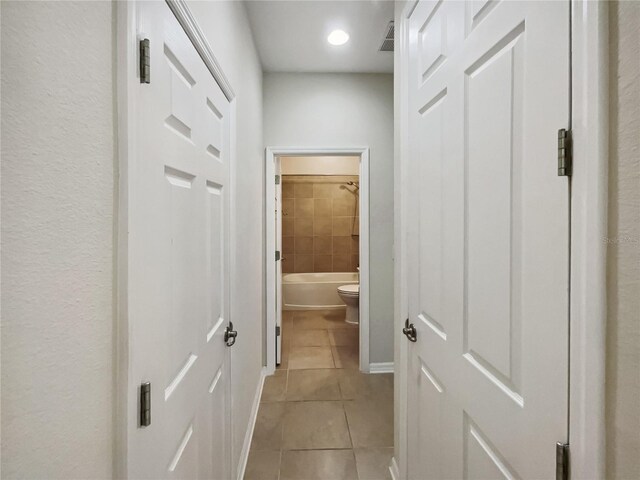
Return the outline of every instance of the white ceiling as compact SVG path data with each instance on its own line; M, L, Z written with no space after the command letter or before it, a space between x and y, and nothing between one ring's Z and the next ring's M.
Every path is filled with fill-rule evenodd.
M340 1L298 0L281 1L261 0L246 2L255 41L265 72L393 72L393 52L378 52L389 23L393 19L394 2L390 0L344 0ZM350 40L343 46L332 46L326 40L329 33L335 29L342 29L350 35Z

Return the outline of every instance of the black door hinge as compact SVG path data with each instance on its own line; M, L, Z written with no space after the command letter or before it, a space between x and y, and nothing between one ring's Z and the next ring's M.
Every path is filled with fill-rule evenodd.
M572 176L572 152L571 131L566 129L560 129L558 132L558 176Z
M151 389L150 382L146 382L141 384L140 391L140 426L145 427L150 425L151 421Z
M144 39L140 41L140 83L146 84L150 84L150 43L149 39Z

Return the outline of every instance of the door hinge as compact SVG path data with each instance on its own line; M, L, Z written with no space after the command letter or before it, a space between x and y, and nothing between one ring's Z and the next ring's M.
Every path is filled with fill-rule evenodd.
M281 259L281 255L280 251L276 251L275 254L275 261L279 261Z
M146 382L141 384L140 391L140 426L145 427L150 425L151 421L151 387L150 382Z
M278 185L280 184L280 175L275 175L275 184Z
M556 480L569 480L569 443L556 442Z
M149 84L150 82L150 43L149 39L144 39L140 41L140 83Z
M280 326L276 326L276 336L280 336L281 334L281 328Z
M558 176L572 176L572 164L571 131L566 129L558 129Z

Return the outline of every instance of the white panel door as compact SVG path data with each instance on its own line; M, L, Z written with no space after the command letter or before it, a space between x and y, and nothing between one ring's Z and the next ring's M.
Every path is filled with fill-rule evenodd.
M229 350L224 340L225 329L229 321L229 217L230 105L165 2L137 2L136 13L138 36L150 39L151 61L151 83L135 86L135 157L130 161L129 220L130 389L128 447L128 473L130 478L230 478L230 381ZM141 382L151 382L151 425L139 427L137 390Z
M568 441L568 397L569 179L557 176L557 129L569 127L569 1L433 1L421 0L409 17L409 195L408 218L409 312L418 340L409 344L408 429L408 474L411 479L473 478L478 479L511 478L549 479L555 476L555 443Z

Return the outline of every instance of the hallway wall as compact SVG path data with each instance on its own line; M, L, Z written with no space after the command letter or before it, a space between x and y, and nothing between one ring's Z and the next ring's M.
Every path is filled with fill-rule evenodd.
M2 425L2 478L110 478L112 474L114 313L113 306L114 173L115 157L114 120L114 12L112 2L2 2L1 7L2 135Z
M392 257L393 227L393 74L324 74L264 73L264 142L266 146L289 147L370 147L370 362L393 362L393 261Z
M640 375L637 368L640 363L640 69L640 2L617 1L609 3L610 21L610 77L609 81L610 95L609 209L608 213L609 229L607 241L607 290L608 316L607 321L606 422L607 436L606 441L607 479L640 478Z

